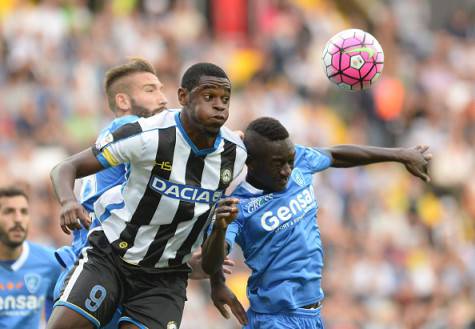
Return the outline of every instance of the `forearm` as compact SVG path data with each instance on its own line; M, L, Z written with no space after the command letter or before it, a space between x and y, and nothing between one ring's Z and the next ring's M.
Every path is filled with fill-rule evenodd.
M382 162L405 162L404 149L400 148L386 148L369 146L353 145L339 145L325 149L331 155L333 160L332 167L349 167L365 165Z
M225 284L225 276L222 270L219 270L214 273L215 274L210 275L210 282L211 288L224 284Z
M50 174L50 176L57 200L62 204L68 201L76 199L74 193L74 183L76 176L76 168L71 163L66 160L60 163L54 167Z
M74 185L75 179L84 177L95 173L103 169L101 165L95 157L91 149L87 149L64 160L54 167L50 174L51 179L57 199L61 204L71 200L75 200L74 189Z
M208 237L203 246L202 257L202 267L205 272L210 275L214 274L221 268L223 263L226 256L226 245L225 240L226 228L221 228L215 226L210 236Z

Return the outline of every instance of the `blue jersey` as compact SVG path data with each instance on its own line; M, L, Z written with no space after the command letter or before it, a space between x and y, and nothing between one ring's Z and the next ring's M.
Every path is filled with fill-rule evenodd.
M323 152L313 148L297 146L293 172L285 190L281 192L265 194L244 181L231 195L240 199L238 217L227 227L226 240L230 248L235 242L240 245L243 251L246 263L252 271L247 288L248 297L253 311L261 313L275 313L293 310L323 299L323 292L321 288L321 280L323 264L323 252L319 229L316 218L318 207L312 184L312 175L331 166L331 158Z
M110 168L84 178L80 196L80 202L88 212L92 213L94 210L93 204L103 193L113 187L124 183L126 179L127 165L123 164ZM73 266L81 250L87 242L88 229L73 230L73 238L72 245L63 247L56 251L56 256L58 260L65 268L69 268ZM137 121L140 117L133 115L129 115L114 119L110 124L101 131L97 140L98 141L108 134L114 131L123 125ZM100 221L94 220L89 229L100 225Z
M51 312L53 301L53 289L62 269L55 259L53 250L30 242L25 241L23 244L23 249L22 253L18 259L12 262L0 261L0 328L19 329L29 328L34 329L40 327L40 319L45 308L47 319Z

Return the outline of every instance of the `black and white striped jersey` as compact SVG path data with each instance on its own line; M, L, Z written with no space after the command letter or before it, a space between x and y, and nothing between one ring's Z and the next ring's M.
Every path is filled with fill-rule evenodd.
M182 127L178 110L168 110L159 114L124 126L99 141L93 149L97 158L105 167L128 163L127 181L122 186L118 186L104 193L96 202L94 206L95 214L102 223L102 228L114 249L126 262L147 268L170 269L186 268L186 261L191 257L191 253L203 242L203 232L209 221L209 215L216 201L220 199L228 185L243 169L246 158L246 151L241 139L234 133L223 126L212 148L198 150Z

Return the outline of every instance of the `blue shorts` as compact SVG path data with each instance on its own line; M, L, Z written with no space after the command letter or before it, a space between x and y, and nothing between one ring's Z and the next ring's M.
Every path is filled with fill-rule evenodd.
M249 309L247 313L248 319L249 321L247 326L243 327L243 329L325 329L320 314L320 308L316 309L308 309L301 308L285 313L275 313L269 314L257 313Z

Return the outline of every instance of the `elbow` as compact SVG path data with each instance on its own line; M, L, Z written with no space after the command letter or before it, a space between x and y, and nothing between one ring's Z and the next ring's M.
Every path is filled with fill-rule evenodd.
M54 182L58 176L61 169L63 163L61 162L60 162L51 169L49 174L50 178L51 181Z

